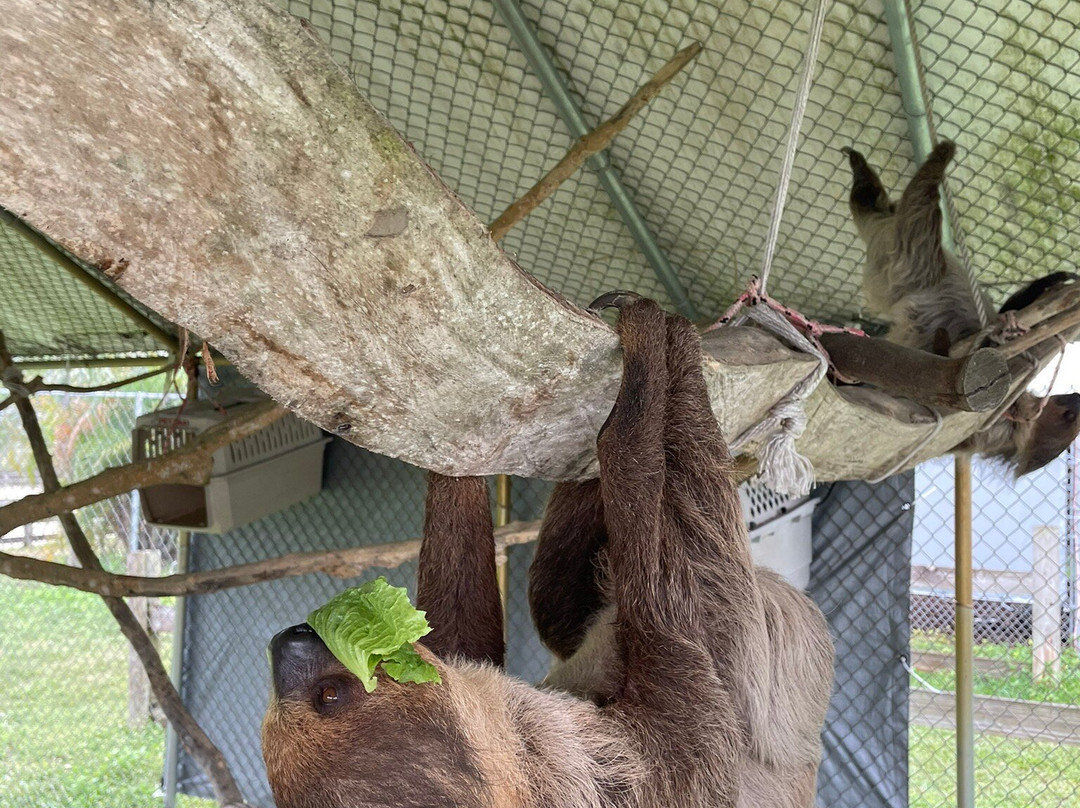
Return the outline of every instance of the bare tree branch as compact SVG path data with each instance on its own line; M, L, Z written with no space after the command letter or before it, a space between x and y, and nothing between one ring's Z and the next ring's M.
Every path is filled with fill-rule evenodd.
M65 384L46 384L41 376L37 376L23 383L20 393L28 396L41 392L55 392L88 393L110 391L160 375L177 367L173 360L166 364L145 373L113 382L100 385L87 387ZM0 411L14 403L15 396L13 395L0 402Z
M208 482L212 469L214 451L256 432L284 416L287 411L268 400L254 406L244 414L227 420L211 428L184 446L161 456L108 469L84 480L40 494L30 495L0 508L0 537L22 525L48 518L65 511L69 512L141 487L169 483L204 485Z
M1016 354L1011 347L1024 340L1021 351L1059 331L1054 331L1056 327L1065 328L1069 326L1060 326L1060 316L1080 310L1080 283L1067 283L1045 292L1035 301L1015 314L1016 323L1029 331L1022 337L1008 342L998 348L1009 357ZM976 334L957 341L950 349L949 354L954 357L966 355L975 350L985 334ZM1052 323L1059 325L1044 330L1040 329ZM1033 339L1028 339L1033 332L1037 336Z
M1026 333L1000 346L1001 353L1008 357L1016 356L1033 347L1042 341L1064 335L1080 326L1080 306L1070 311L1062 312L1049 318Z
M491 235L496 241L501 240L512 227L523 219L549 196L590 157L608 147L613 140L650 101L692 60L702 51L701 43L695 43L679 52L670 60L647 82L643 85L615 115L579 139L558 164L521 197L507 208L490 226Z
M187 710L174 686L149 636L124 601L115 597L104 597L103 600L144 667L154 694L184 747L209 777L218 801L226 806L244 805L243 797L224 757ZM47 495L61 491L61 486L32 403L27 397L16 395L15 402ZM69 511L60 513L59 517L72 549L85 571L103 574L104 570L74 514ZM13 364L0 333L0 375L15 387L22 383L21 375Z
M115 597L143 596L156 597L202 594L284 578L319 572L342 578L353 577L371 568L392 568L418 557L420 539L338 550L296 553L262 561L213 570L159 577L142 577L74 567L0 552L0 573L14 578L70 587L104 596ZM540 522L512 522L495 532L496 551L535 540Z

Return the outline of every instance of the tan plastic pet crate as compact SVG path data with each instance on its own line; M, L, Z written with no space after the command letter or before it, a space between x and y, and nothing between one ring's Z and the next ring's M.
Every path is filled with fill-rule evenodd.
M160 485L139 489L143 518L149 525L219 534L282 510L319 492L322 484L322 461L325 444L331 440L313 425L289 414L259 431L214 452L211 479L206 486L175 484ZM133 432L133 459L137 461L160 456L182 446L199 434L254 405L250 400L224 405L225 415L209 401L197 401L184 407L159 411L138 417Z

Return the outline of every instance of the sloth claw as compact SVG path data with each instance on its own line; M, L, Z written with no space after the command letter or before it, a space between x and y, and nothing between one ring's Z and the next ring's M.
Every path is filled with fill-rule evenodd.
M860 152L851 147L845 146L839 150L848 158L849 163L853 169L857 170L867 165L865 158Z
M597 314L601 311L606 308L612 307L620 309L638 300L642 299L641 296L633 292L618 290L606 293L595 299L587 308L591 312Z

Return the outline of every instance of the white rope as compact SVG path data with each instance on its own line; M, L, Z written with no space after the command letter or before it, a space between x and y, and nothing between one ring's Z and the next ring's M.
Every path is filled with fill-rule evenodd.
M984 329L988 326L990 319L985 296L976 279L962 229L958 226L958 219L953 196L946 181L942 181L941 187L946 211L952 230L955 252L960 261L973 298L980 324ZM921 50L915 27L914 15L910 3L905 1L904 6L912 43L912 49L916 66L923 107L927 111L926 120L932 143L936 143L938 139L932 113L931 100L921 55Z
M783 316L763 304L744 308L744 315L788 341L792 346L817 358L817 366L814 372L800 382L769 410L766 416L731 442L733 451L746 443L764 441L759 452L759 479L778 493L801 497L808 493L814 482L813 467L809 460L797 451L794 441L804 432L807 420L803 401L823 379L828 367L827 359L818 348L795 329ZM765 245L759 288L764 295L775 253L795 157L798 150L800 132L813 80L825 20L832 0L818 0L815 10L803 63L803 70L792 112L792 118Z
M804 401L823 379L828 367L827 357L779 313L765 305L753 305L743 310L745 316L781 337L794 347L817 358L817 366L813 372L802 380L771 408L763 419L740 434L730 444L733 451L747 443L764 441L759 453L759 477L763 483L776 492L792 496L803 496L809 493L814 481L813 467L809 460L797 451L794 441L804 433L807 422Z
M788 139L774 203L760 276L761 291L765 291L778 240L779 230L788 193L793 165L798 148L798 140L812 84L825 19L832 0L818 0L811 27L808 45L803 64L803 72L797 93L788 134Z

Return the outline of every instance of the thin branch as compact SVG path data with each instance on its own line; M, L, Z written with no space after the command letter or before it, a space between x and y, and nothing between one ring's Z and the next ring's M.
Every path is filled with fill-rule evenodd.
M342 578L354 577L371 568L393 568L419 557L420 539L337 550L296 553L262 561L212 570L158 577L135 576L81 568L0 552L0 574L19 579L69 587L107 597L159 597L204 594L284 578L319 572ZM540 526L540 521L511 523L495 531L496 551L535 540Z
M1020 354L1045 340L1061 335L1065 332L1080 326L1080 307L1070 311L1066 311L1051 317L1022 335L998 348L1006 357L1012 357Z
M142 663L154 694L184 747L209 777L217 798L223 805L244 805L243 796L222 754L187 710L171 680L152 641L126 603L121 598L105 597L104 602ZM29 398L17 395L15 402L47 495L61 491L61 486L33 406ZM104 573L102 566L73 512L62 512L59 517L73 551L85 571ZM21 374L13 364L2 334L0 332L0 374L14 384L22 383Z
M502 239L510 229L544 201L590 157L608 147L618 133L622 131L639 112L692 60L702 51L701 43L695 43L680 51L657 72L652 79L642 86L615 115L578 140L560 162L519 199L510 205L490 226L491 237L497 241Z
M37 376L23 384L20 393L28 396L41 392L55 392L88 393L110 391L147 379L152 378L168 371L176 368L176 362L171 359L168 363L145 373L136 376L105 384L88 387L64 384L46 384L41 376ZM12 395L0 402L0 412L13 403L16 396Z
M107 469L91 477L46 493L30 495L0 508L0 537L20 526L51 517L61 512L71 512L99 501L126 493L136 488L167 483L206 485L212 471L214 451L256 432L285 415L286 411L271 401L258 403L245 413L231 418L213 427L182 447L157 457Z
M1030 305L1015 313L1015 320L1019 326L1029 329L1029 333L1034 333L1041 324L1052 322L1060 314L1076 311L1080 306L1080 284L1070 283L1047 291ZM960 340L950 348L949 355L954 357L967 355L975 350L985 333L981 332ZM1008 356L1014 355L1006 351L1008 347L1027 337L1026 333L1024 336L999 346L999 350L1005 351ZM1035 340L1026 342L1027 347L1053 334L1039 331L1040 335Z

